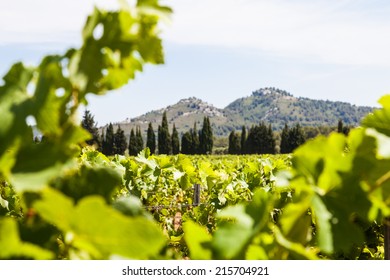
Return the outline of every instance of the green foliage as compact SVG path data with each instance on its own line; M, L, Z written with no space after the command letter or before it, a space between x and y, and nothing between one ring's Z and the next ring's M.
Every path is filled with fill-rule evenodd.
M271 125L267 126L264 122L261 122L260 125L252 126L249 131L248 136L246 140L244 145L244 149L247 153L254 154L275 154L275 148L276 144L274 136Z
M123 127L128 135L131 129L141 123L141 129L147 131L148 122L157 123L161 122L162 114L164 110L169 110L169 116L171 120L175 122L179 135L183 135L194 122L201 124L204 119L204 111L214 112L209 118L212 125L214 138L223 137L227 139L230 133L233 129L237 131L241 130L244 125L247 129L246 133L252 125L257 125L261 122L271 123L274 131L281 131L286 123L292 128L296 123L300 123L303 129L309 128L306 138L313 138L320 133L326 135L332 131L337 130L337 124L338 120L342 120L345 128L357 127L364 116L373 111L373 107L357 106L343 102L337 102L326 100L316 100L289 95L285 95L285 91L273 88L265 88L254 91L252 95L240 98L234 101L224 108L217 108L197 98L190 98L181 100L176 103L169 106L162 111L151 111L133 119L130 123Z
M247 140L246 129L246 127L244 126L242 126L241 135L240 145L241 149L241 154L246 154L247 151L246 150L245 144Z
M144 147L143 140L140 127L138 126L136 130L136 136L135 134L136 140L136 142L137 152L138 150L137 154L142 150L143 150Z
M344 127L342 120L340 119L338 122L337 132L339 133L343 133Z
M70 170L63 176L55 180L51 183L52 187L59 190L66 195L73 198L76 202L85 197L91 195L101 195L107 202L111 202L113 196L116 190L122 184L121 172L113 168L106 168L111 165L108 159L104 159L100 162L104 164L94 164L90 161L82 162L77 168Z
M115 154L115 136L113 126L111 122L106 129L105 137L103 140L102 148L102 152L106 155L110 156Z
M127 148L127 144L126 137L123 130L122 130L120 126L119 127L118 125L117 130L114 135L114 154L124 155Z
M135 156L139 153L138 152L136 137L134 131L134 129L132 129L130 133L129 144L129 155L134 156Z
M175 155L179 154L180 150L180 142L178 133L176 129L175 125L173 125L172 138L172 154Z
M321 137L307 143L296 150L294 154L291 185L305 200L310 199L310 207L318 237L318 245L324 254L335 254L349 259L359 257L353 249L357 247L361 255L367 245L367 226L361 226L377 221L389 215L389 189L388 185L389 155L388 151L389 140L386 131L382 129L387 121L384 117L390 110L390 105L384 97L381 102L385 108L375 111L372 115L368 115L363 121L364 128L352 130L348 137L338 134L332 134L327 138ZM282 215L288 215L288 207ZM302 203L302 199L298 199L296 204ZM353 232L353 235L347 235L346 232Z
M162 124L158 128L158 153L160 154L164 154L168 155L172 153L172 140L169 131L168 123L166 113L165 111L162 118Z
M374 110L374 112L366 117L362 122L362 124L366 127L370 127L378 131L378 132L388 136L390 135L390 130L387 124L390 122L390 114L389 110L385 110L390 106L390 96L388 95L382 97L379 101L379 103L386 109L378 110Z
M210 154L212 153L213 145L213 135L209 117L204 117L203 124L202 128L200 132L200 154Z
M276 130L282 130L286 123L292 127L294 123L299 123L304 127L313 127L328 126L337 127L338 120L342 120L345 126L350 127L354 127L358 125L365 115L373 111L374 107L356 106L349 103L341 102L335 102L327 100L316 100L300 97L296 97L282 90L274 88L263 88L253 92L253 94L249 96L235 100L226 107L223 110L229 123L222 123L218 130L218 134L221 134L224 128L228 127L237 129L243 125L248 126L256 125L262 121L272 124Z
M81 126L91 134L91 139L90 139L85 142L89 145L93 145L97 148L95 149L101 150L102 146L101 148L102 143L100 141L100 137L98 129L93 117L89 110L85 110L81 124Z
M195 122L192 130L190 130L191 136L192 147L191 150L191 154L200 154L200 146L199 131L198 133L196 122Z
M193 149L192 138L191 132L187 131L189 132L184 133L182 137L181 144L181 153L186 154L192 154Z
M228 153L231 154L240 154L241 151L240 140L239 136L234 130L230 133L229 138L229 142Z
M291 147L290 149L289 132L289 128L287 124L286 123L282 131L281 135L280 152L283 154L291 153L292 151Z
M114 11L107 11L96 8L88 18L82 33L82 44L80 48L68 50L65 54L44 57L38 67L27 68L21 63L14 64L3 79L5 84L0 87L0 109L3 121L0 127L0 225L1 258L65 259L84 258L102 259L122 257L129 258L156 258L164 247L166 239L155 223L141 215L129 217L112 207L113 199L119 195L124 172L118 164L108 162L103 155L93 151L83 155L79 164L77 157L84 142L91 138L88 128L94 126L89 115L85 119L86 129L82 128L77 120L79 104L87 104L87 94L104 95L107 91L119 88L135 77L136 71L141 71L145 63L157 64L164 62L158 24L160 18L168 16L171 9L159 5L158 1L139 1L132 8L121 2L121 9ZM113 155L115 145L113 129L111 124L105 133L103 150L106 155ZM45 137L39 144L33 141L32 124Z
M101 197L97 196L88 196L79 201L78 205L73 205L72 200L52 190L48 189L43 192L43 198L35 203L34 207L39 214L47 221L59 228L64 234L64 243L68 248L70 257L79 258L105 259L117 257L138 258L142 259L157 255L164 244L165 239L154 223L142 218L129 218L120 213L105 203ZM133 241L138 239L138 243Z
M302 128L299 124L297 124L292 128L290 129L287 124L286 124L281 134L281 143L280 145L281 153L285 154L286 153L292 153L293 151L304 143L305 143L305 137L304 132Z
M22 258L35 259L41 260L50 259L54 258L54 254L47 250L43 249L36 245L30 243L24 242L20 239L18 231L17 223L14 219L10 218L0 218L0 247L2 248L0 252L0 259Z
M291 151L290 152L294 151L297 148L302 145L305 141L304 133L302 128L298 122L292 129L290 129L288 138L289 142L289 147Z
M212 132L210 124L208 118L204 118L205 123L204 124L202 130L197 131L197 126L195 121L193 128L183 134L182 139L182 146L181 153L186 154L192 155L201 154L210 154L212 150L213 144L212 136Z
M129 144L129 155L134 156L138 155L138 154L143 148L143 141L140 129L141 128L137 126L135 134L133 128L130 133Z
M154 130L153 131L152 123L149 123L147 133L147 138L146 147L150 149L151 154L154 154L156 149L156 140Z
M302 145L301 129L298 125L289 132L290 147L296 148L292 156L189 156L181 155L169 156L171 142L165 113L159 131L159 156L151 155L149 148L139 152L137 156L127 158L117 154L109 158L90 147L79 149L91 135L76 122L78 105L86 102L86 94L101 94L126 84L146 62L159 63L163 62L161 42L158 36L158 19L170 13L169 8L160 6L157 0L138 0L135 7L122 6L119 11L104 11L96 8L83 29L83 44L79 50L70 50L64 55L45 57L37 68L26 68L20 63L14 64L4 78L4 85L0 87L0 104L3 120L0 131L0 259L148 259L189 257L193 259L352 259L383 258L383 233L380 224L383 218L390 216L390 129L390 96L381 99L382 109L378 109L364 119L361 128L351 130L348 136L336 133L309 141ZM249 131L247 142L256 153L272 153L274 146L272 129L263 123ZM106 130L104 152L111 156L117 151L112 123ZM200 142L196 125L187 135L193 153L198 153ZM35 120L37 129L45 136L45 140L35 144L30 120ZM200 204L194 205L193 184L201 185ZM101 36L95 35L100 27L103 31Z

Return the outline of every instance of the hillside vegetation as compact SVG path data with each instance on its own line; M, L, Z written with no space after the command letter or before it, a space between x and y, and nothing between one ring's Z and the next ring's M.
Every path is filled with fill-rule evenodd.
M297 123L304 127L337 126L337 122L341 119L346 126L357 126L362 118L374 108L358 106L343 102L337 102L326 100L316 100L300 97L296 97L283 90L272 88L263 88L253 92L252 95L238 99L231 103L225 109L220 109L197 98L193 97L181 100L176 104L157 110L152 111L138 117L124 120L123 122L118 123L129 137L131 128L141 127L141 131L146 135L148 124L152 123L154 129L156 130L161 121L163 112L166 111L171 131L174 124L181 135L193 127L194 123L200 126L205 115L209 117L212 125L214 135L218 137L227 137L232 130L241 130L242 126L250 127L258 124L262 121L267 123L271 123L274 130L282 130L286 123L292 126Z

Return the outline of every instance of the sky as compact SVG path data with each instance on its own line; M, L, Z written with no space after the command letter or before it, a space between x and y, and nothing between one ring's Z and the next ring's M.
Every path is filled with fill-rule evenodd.
M265 87L276 87L287 91L294 95L316 99L349 102L356 105L377 106L377 101L381 96L390 92L390 1L386 0L164 0L163 2L174 10L170 23L162 23L162 35L165 53L165 65L149 65L128 85L103 97L90 97L88 106L99 125L120 121L174 104L181 99L195 96L221 109L238 98L249 96L255 90ZM15 0L0 2L0 76L2 77L13 63L20 61L36 66L45 54L62 53L68 48L81 46L81 30L87 16L92 10L94 5L109 9L118 6L115 0Z

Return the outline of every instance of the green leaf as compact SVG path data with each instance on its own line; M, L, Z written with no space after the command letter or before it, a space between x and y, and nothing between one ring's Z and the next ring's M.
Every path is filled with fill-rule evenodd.
M142 150L136 158L135 156L135 161L139 163L145 164L147 166L153 171L157 168L158 168L158 165L155 159L153 158L149 158L149 154L143 151Z
M365 127L372 128L385 135L390 136L390 129L389 125L390 121L390 95L387 95L382 97L379 101L379 102L383 107L384 108L374 110L373 113L372 113L368 115L363 119L362 124Z
M262 230L268 223L270 219L270 214L273 209L274 205L274 198L271 194L267 192L262 189L257 189L254 194L252 200L246 207L246 213L248 213L252 219L254 223L254 227L258 230Z
M53 259L55 255L51 252L37 246L20 240L17 223L14 219L10 218L0 218L0 259L8 259L15 258L13 259L24 258L28 258L42 260Z
M63 231L67 243L68 243L82 252L87 252L92 258L99 259L106 259L116 256L135 259L145 259L157 256L165 243L166 240L161 231L155 223L143 217L132 217L126 216L115 210L106 204L103 198L98 196L89 196L84 198L75 206L70 207L70 200L58 192L47 188L44 192L43 199L36 202L34 206L39 214L47 221L51 223ZM66 215L64 211L68 211Z
M260 189L255 194L252 201L247 205L243 204L239 204L227 207L217 214L217 218L223 219L214 234L212 246L217 258L226 259L244 258L246 249L250 245L251 239L257 234L265 230L270 219L270 212L273 205L272 200L268 193Z
M143 207L141 202L140 199L134 196L130 196L126 197L121 197L114 202L113 204L113 208L119 211L123 214L127 216L138 216L143 214Z
M333 253L334 249L334 244L331 219L332 219L332 214L327 210L326 206L318 196L314 195L312 199L312 205L316 221L316 229L318 233L318 240L319 246L323 252L328 253Z
M112 201L114 193L122 183L122 178L120 173L119 173L113 168L98 166L90 167L83 165L73 172L68 171L68 174L58 179L52 184L55 188L60 190L65 194L72 197L76 202L89 195L101 195L108 203Z
M376 130L369 128L367 128L365 132L367 136L370 136L376 139L377 143L377 158L380 159L389 159L390 157L390 137L376 131Z
M258 245L250 245L248 248L245 259L248 260L267 260L268 258L268 254L264 248Z
M238 204L240 205L231 206L224 209L216 216L219 218L224 219L220 224L217 230L215 231L214 236L212 243L212 247L216 253L217 258L227 259L231 259L236 258L240 254L252 235L252 227L254 222L250 215L246 214L245 207L243 204Z
M75 215L74 210L73 200L70 198L63 195L57 191L48 188L42 191L43 199L35 202L33 206L43 219L54 225L59 229L65 232L71 229L72 225L72 217Z
M292 242L288 240L281 234L280 230L276 227L274 229L275 238L279 244L286 248L287 249L295 255L295 259L303 259L314 260L318 259L314 251L310 250L309 248L305 248L302 244Z
M69 125L63 130L61 130L61 134L56 137L50 138L43 142L38 144L33 143L32 137L26 140L25 144L20 149L13 167L10 180L17 192L32 191L38 191L46 187L50 181L69 168L73 167L76 162L74 158L80 150L78 144L87 139L88 133L80 127L73 125Z
M17 63L11 67L11 68L4 78L3 77L5 84L0 87L0 110L2 118L2 122L0 128L0 174L2 173L7 176L15 163L15 156L24 138L32 137L32 129L27 125L26 121L29 111L16 113L18 107L29 99L27 88L33 76L33 69L27 68L21 63Z
M71 83L81 92L80 101L86 102L84 97L88 93L103 94L108 90L116 89L126 84L129 79L134 79L136 71L141 71L143 63L164 63L161 40L158 36L158 19L169 13L169 9L158 6L157 3L138 3L137 7L132 9L123 9L119 11L106 11L95 8L93 14L89 16L83 30L83 37L84 43L81 49L69 54L70 58L69 68ZM98 38L94 35L97 28L102 28L102 35Z
M282 214L279 221L281 226L281 230L285 237L294 242L297 242L303 244L307 244L307 239L311 229L311 218L308 214L308 209L310 208L312 201L310 195L303 196L299 198L295 198L293 203L289 203L283 210Z
M60 56L47 56L42 61L38 69L38 77L34 97L31 101L31 103L25 105L26 107L31 106L32 114L36 118L37 126L41 133L47 137L59 137L62 132L63 118L62 114L66 111L66 105L71 99L71 87L70 83L63 75L61 62L64 58ZM56 94L56 90L62 88L65 92L64 96L58 97Z
M59 163L53 164L53 166L47 168L40 171L28 171L24 172L22 171L15 173L11 176L10 181L14 186L16 191L21 193L28 191L35 192L40 191L45 188L50 180L56 177L67 167L71 166L75 163L71 161L67 164L63 164ZM41 156L45 154L44 152Z
M244 249L250 239L252 235L252 230L244 224L237 221L234 223L225 221L220 223L219 227L213 236L212 245L213 250L217 259L239 259L243 258L242 254L245 255Z
M139 259L146 259L157 255L166 241L160 229L152 222L141 217L129 218L107 206L101 198L97 197L90 197L82 200L75 210L75 216L73 221L74 245L82 249L86 244L91 245L98 249L102 257L106 256L119 255L125 257Z
M308 186L316 186L319 188L315 191L326 192L341 184L340 172L349 172L352 167L351 157L345 154L345 150L347 143L345 136L334 132L333 134L326 138L322 136L307 142L296 150L292 162L294 168L299 176L303 176L308 184Z
M184 238L188 247L190 252L190 258L193 260L210 260L212 257L212 253L210 249L210 243L212 238L205 228L191 221L188 221L183 224Z

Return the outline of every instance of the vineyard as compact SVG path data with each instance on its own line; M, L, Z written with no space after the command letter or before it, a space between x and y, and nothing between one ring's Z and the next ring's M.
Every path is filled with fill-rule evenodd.
M297 150L293 159L290 155L270 156L151 156L147 148L136 157L115 156L110 159L90 147L84 148L76 163L50 182L48 186L38 192L26 191L20 196L11 185L3 180L1 188L1 227L0 244L3 249L1 258L21 258L100 259L123 258L158 259L314 259L322 258L341 259L384 259L383 227L367 214L379 214L383 204L374 197L367 196L363 189L332 185L343 181L356 184L360 179L350 174L343 178L319 178L328 174L337 174L335 163L345 169L348 157L354 152L345 150L347 146L342 135L334 134L328 139L318 139ZM325 158L325 151L339 147L338 158ZM314 161L327 160L319 170L314 164L311 171L309 158ZM316 186L309 183L315 178L298 172L302 170L317 176ZM316 159L311 149L314 144L318 146Z
M309 141L295 150L292 155L210 156L154 156L146 149L135 157L116 156L109 158L84 144L90 136L77 122L77 114L80 104L87 104L87 94L102 95L125 84L148 63L157 64L164 62L158 22L172 13L170 9L159 5L158 0L138 0L134 7L124 5L117 11L106 11L96 8L87 21L83 31L83 45L78 49L71 49L64 54L44 57L39 67L27 67L21 63L14 64L4 78L0 90L0 109L2 120L0 129L0 259L282 259L381 259L389 257L385 247L390 209L390 95L380 99L382 107L363 119L360 127L352 130L348 136L336 133ZM31 119L44 137L44 142L34 143ZM100 27L103 31L101 35L94 31Z

